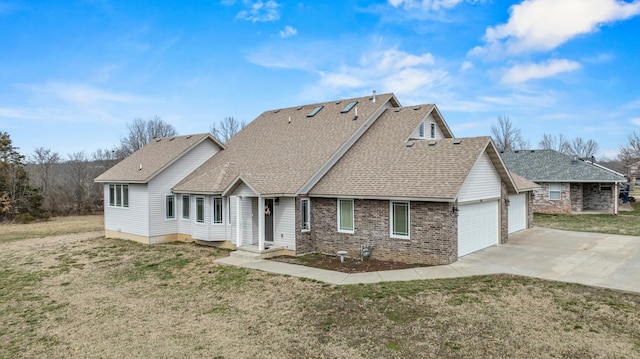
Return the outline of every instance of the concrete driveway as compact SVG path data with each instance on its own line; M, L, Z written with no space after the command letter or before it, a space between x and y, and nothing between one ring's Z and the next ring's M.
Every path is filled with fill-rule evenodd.
M469 275L495 273L509 273L559 281L571 282L636 292L640 292L640 237L592 233L562 231L544 228L534 228L510 235L509 243L489 248L463 257L449 267L463 275Z

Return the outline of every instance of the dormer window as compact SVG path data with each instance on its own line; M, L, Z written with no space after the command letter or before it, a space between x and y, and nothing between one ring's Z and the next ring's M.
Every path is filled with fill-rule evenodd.
M431 139L435 139L436 137L436 127L435 123L432 122L430 125L430 137Z
M418 133L418 137L420 138L424 138L425 136L425 123L423 122L421 122L419 126Z

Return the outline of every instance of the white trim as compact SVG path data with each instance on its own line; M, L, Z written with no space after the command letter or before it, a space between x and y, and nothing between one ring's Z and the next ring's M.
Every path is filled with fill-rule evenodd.
M429 138L432 139L436 139L437 135L437 129L436 124L435 122L431 122L430 125L430 134Z
M425 122L423 121L421 121L418 128L418 137L422 139L426 138L425 137L426 131L425 126Z
M165 195L165 220L176 220L176 198L175 194L170 194L172 195ZM168 203L168 199L172 197L172 207L173 217L169 217L168 208L169 210Z
M217 196L213 197L212 198L212 202L211 200L212 208L212 214L211 223L214 225L224 225L224 204L223 197ZM216 213L217 215L216 206L216 200L220 200L220 222L216 222Z
M389 207L389 212L390 218L389 222L390 226L389 228L390 232L390 237L398 239L410 239L410 202L404 201L389 201L390 206ZM407 235L394 234L394 204L405 204L407 207L407 231L408 231Z
M125 209L129 209L129 184L113 183L108 183L108 198L106 200L108 207L112 208ZM120 205L117 204L117 198L119 192L120 198ZM126 189L126 206L124 205L125 199L125 187ZM113 185L113 197L112 199L111 189ZM113 205L110 203L113 198ZM118 192L118 186L120 189Z
M194 220L196 224L204 224L206 221L206 217L205 212L206 214L205 197L203 196L196 196L195 199L195 216ZM198 200L202 200L202 220L201 222L198 218Z
M183 220L188 221L190 221L191 213L191 207L190 209L191 201L191 196L187 194L181 194L181 202L180 200L181 206L181 214L180 218ZM187 205L188 211L188 215L186 218L184 215L184 207L185 209L184 203L185 205L184 201L185 197L188 198L188 207Z
M344 233L353 234L355 230L354 208L354 200L352 199L342 198L338 198L337 201L337 231L340 233ZM350 201L351 203L351 220L352 228L351 230L345 229L341 229L341 210L340 205L341 201Z
M310 215L311 211L310 206L310 198L306 197L308 198L301 198L300 201L300 210L301 228L301 232L310 232L311 230L311 226ZM304 223L304 217L306 216L308 221ZM303 203L303 202L306 202L306 212ZM305 229L305 225L306 223L306 227Z

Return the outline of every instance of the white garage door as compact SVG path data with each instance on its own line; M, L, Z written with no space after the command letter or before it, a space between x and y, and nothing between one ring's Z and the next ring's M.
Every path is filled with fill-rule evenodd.
M515 195L509 195L508 220L508 233L510 234L522 230L526 229L527 215L526 198L526 194L519 194Z
M479 203L467 204L459 206L458 229L458 256L462 256L493 245L498 244L499 233L498 218L499 220L498 209L498 201L490 201Z

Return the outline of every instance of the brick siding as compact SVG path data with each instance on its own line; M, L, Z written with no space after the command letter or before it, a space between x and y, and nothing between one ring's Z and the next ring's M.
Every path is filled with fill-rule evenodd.
M568 183L561 183L561 200L549 200L549 183L539 183L540 187L534 190L534 201L533 205L535 213L566 214L571 213L571 204L570 187Z

